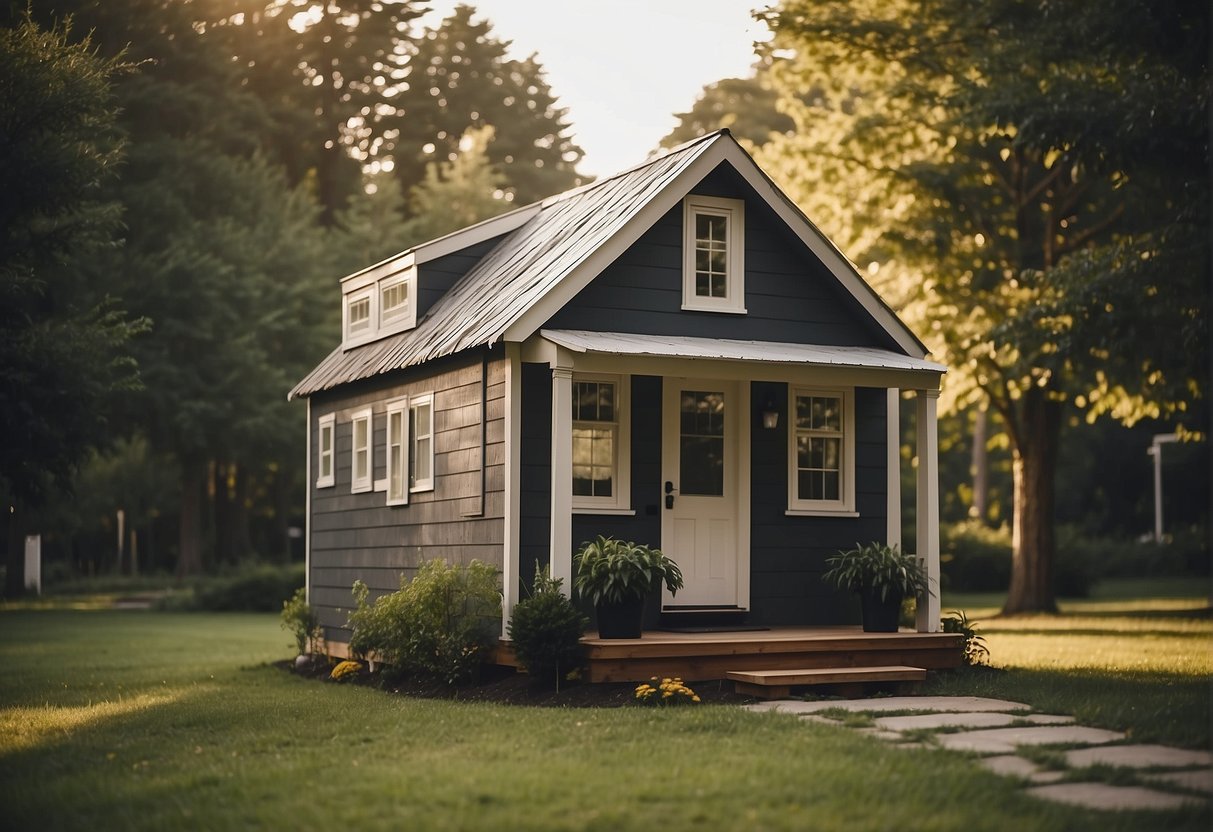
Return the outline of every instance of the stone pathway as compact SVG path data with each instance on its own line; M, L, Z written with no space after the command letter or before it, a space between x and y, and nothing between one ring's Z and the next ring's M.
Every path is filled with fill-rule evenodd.
M747 710L798 714L802 719L842 725L821 712L841 710L873 715L873 725L858 730L902 747L935 747L977 754L982 765L994 773L1023 780L1027 793L1038 798L1098 810L1163 810L1208 802L1213 794L1213 753L1151 744L1127 744L1125 733L1076 725L1072 716L1033 713L1022 703L975 697L891 697L878 699L805 701L783 700L746 705ZM1133 786L1083 780L1083 770L1096 765L1132 770ZM1065 769L1044 768L1021 754L1021 750L1035 746L1061 746Z

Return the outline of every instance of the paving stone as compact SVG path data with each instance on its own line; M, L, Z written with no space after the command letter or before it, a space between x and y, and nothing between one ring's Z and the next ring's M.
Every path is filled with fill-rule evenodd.
M1067 764L1073 767L1082 767L1099 764L1132 768L1164 767L1175 768L1213 765L1213 756L1210 752L1176 748L1160 745L1124 745L1095 749L1080 749L1067 752L1066 757Z
M795 700L783 700L754 703L742 707L754 711L776 711L788 713L813 713L833 709L838 709L856 712L877 712L897 710L911 710L941 712L976 712L1027 711L1030 707L1021 703L978 697L937 697L911 696L907 697L887 697L870 699L805 701Z
M890 742L900 742L903 738L901 734L891 731L884 730L877 727L865 727L857 729L857 733L870 737Z
M1048 725L1041 726L1006 728L939 735L936 739L941 746L952 750L969 751L987 754L1002 754L1013 753L1016 747L1024 745L1075 744L1095 745L1124 739L1123 733L1075 725Z
M1116 786L1100 783L1060 783L1030 788L1025 793L1042 799L1091 809L1110 810L1168 810L1195 803L1204 802L1202 798L1158 791L1138 786Z
M884 729L895 731L903 731L921 729L936 729L952 727L973 728L983 728L1008 726L1018 718L1009 714L993 712L967 712L965 713L935 713L904 716L881 717L875 720L876 725Z
M813 714L799 714L801 721L837 726L841 726L843 724L838 720Z
M1152 781L1168 783L1185 789L1213 794L1213 769L1199 769L1195 770L1145 774L1139 775L1144 779Z
M1040 714L1031 714L1018 718L1037 725L1052 725L1073 724L1075 720L1074 716L1062 715Z

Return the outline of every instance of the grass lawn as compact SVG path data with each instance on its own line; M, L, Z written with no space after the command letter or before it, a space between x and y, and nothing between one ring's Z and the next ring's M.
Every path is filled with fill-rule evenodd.
M6 829L588 829L870 830L1066 830L1209 829L1209 809L1143 814L1103 814L1040 802L1026 796L1015 781L987 773L962 754L936 750L901 750L844 729L800 722L788 715L747 713L726 705L679 709L541 709L404 698L370 689L309 682L266 665L291 653L276 616L0 609L0 793Z

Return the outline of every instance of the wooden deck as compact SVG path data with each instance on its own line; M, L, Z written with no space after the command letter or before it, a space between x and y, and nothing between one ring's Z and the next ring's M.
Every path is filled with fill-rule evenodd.
M638 682L657 677L676 676L688 681L725 679L730 671L765 671L822 668L846 668L902 665L931 670L957 667L962 664L963 636L958 634L922 633L906 630L896 633L865 633L858 626L844 627L775 627L762 631L692 633L680 632L646 631L640 639L607 640L591 637L581 639L587 648L588 682ZM515 664L508 643L503 643L498 651L498 663Z

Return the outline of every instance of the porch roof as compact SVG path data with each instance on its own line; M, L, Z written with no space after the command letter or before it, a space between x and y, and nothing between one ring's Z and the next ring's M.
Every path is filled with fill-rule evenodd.
M891 351L868 347L823 345L722 339L682 336L660 336L623 333L542 329L540 334L542 338L558 346L575 352L665 358L706 359L809 366L904 371L940 376L947 371L944 365Z

